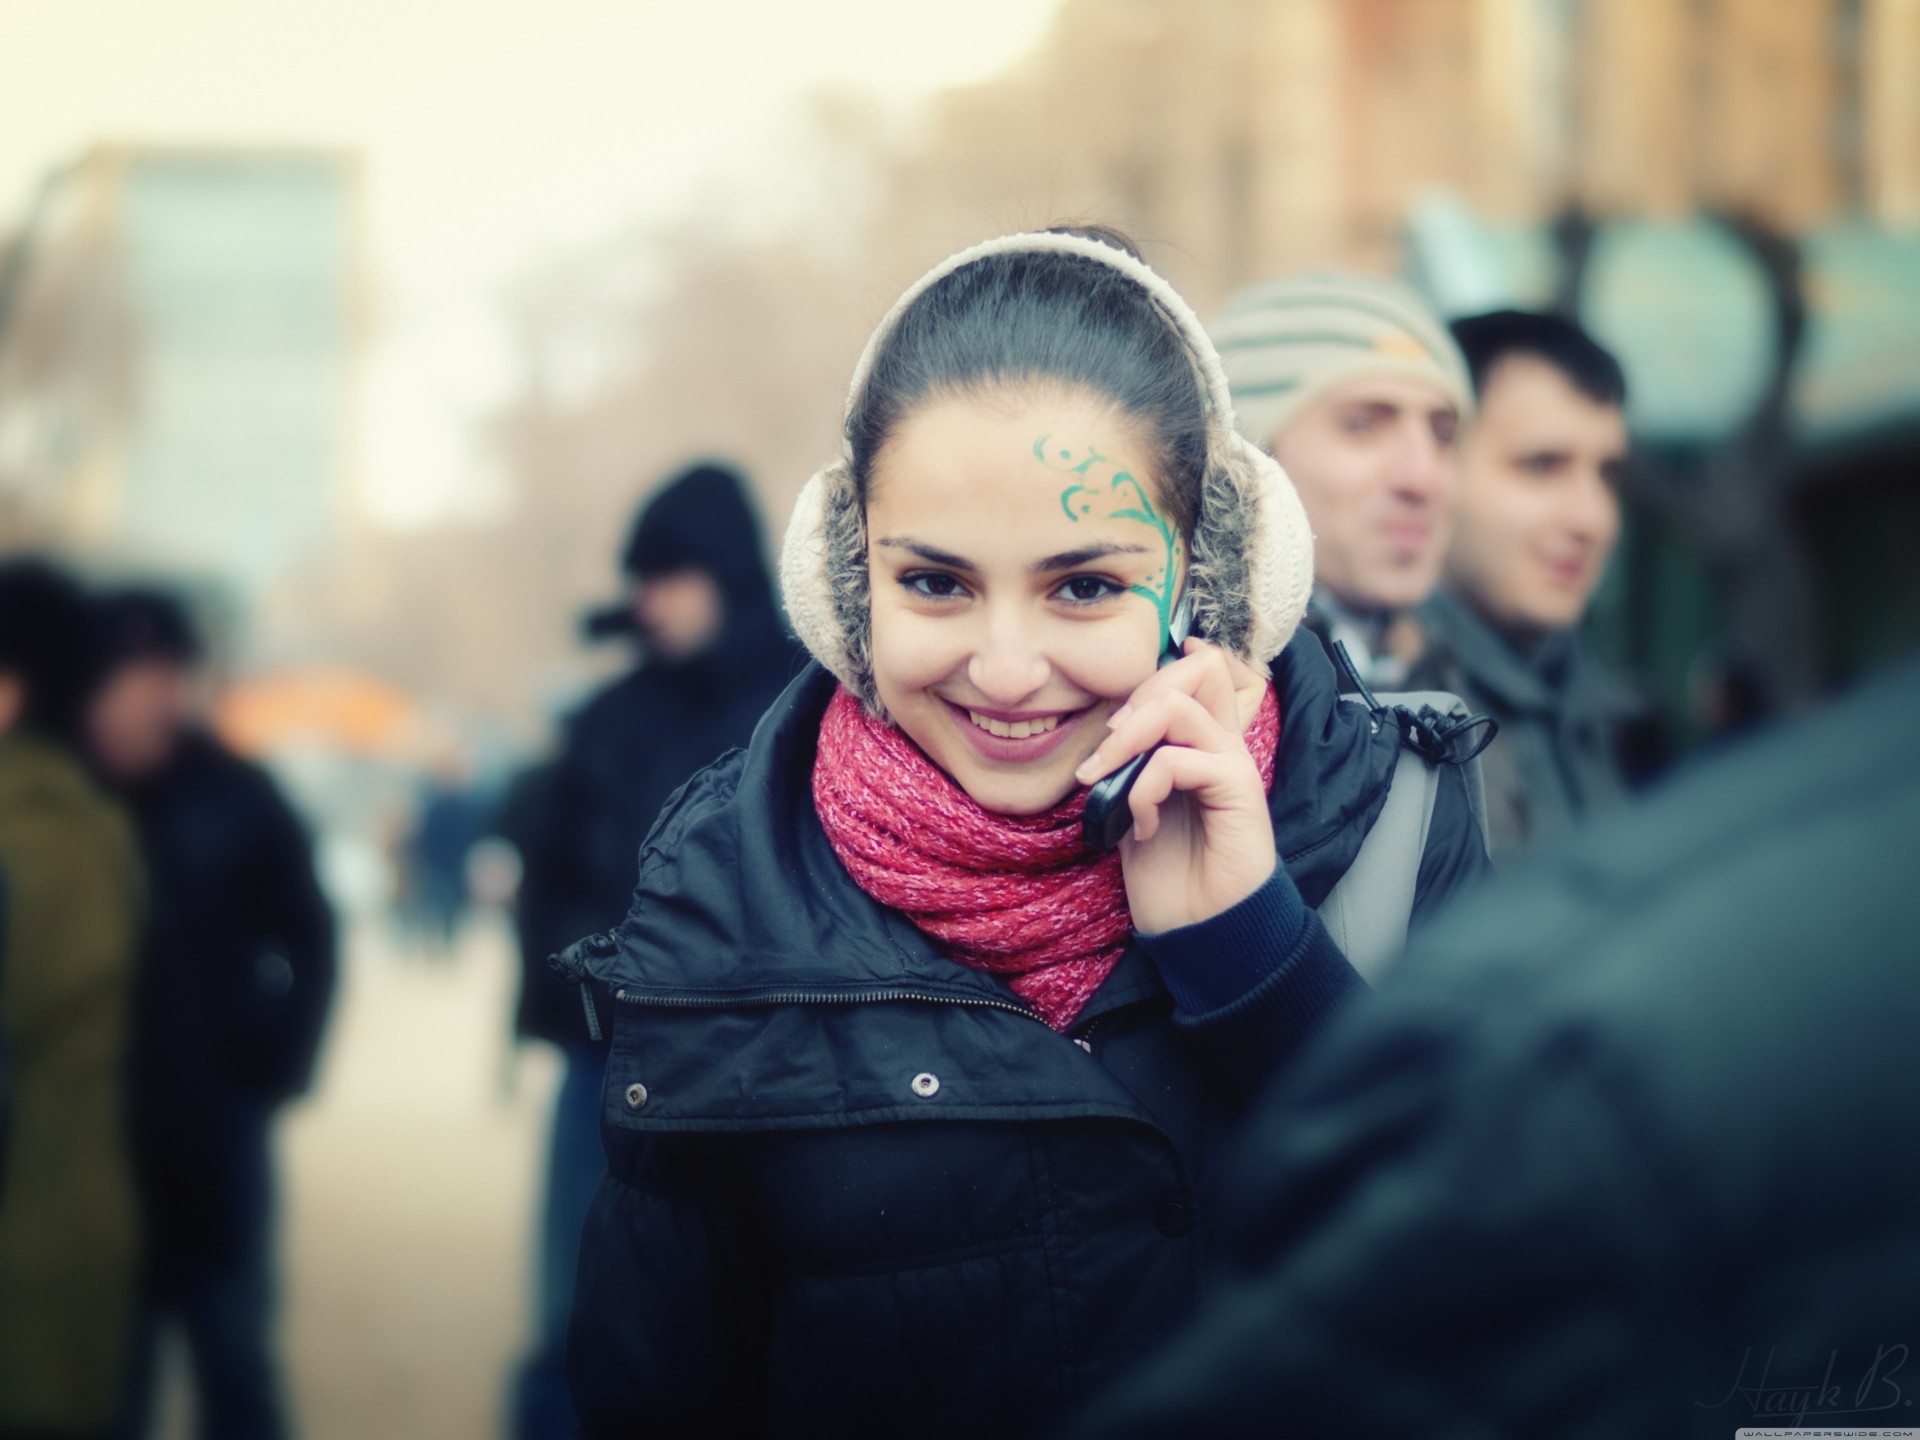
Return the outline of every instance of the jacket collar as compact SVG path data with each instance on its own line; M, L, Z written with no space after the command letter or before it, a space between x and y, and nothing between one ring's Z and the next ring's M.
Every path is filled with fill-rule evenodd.
M1468 604L1446 590L1436 590L1422 606L1422 618L1477 688L1509 713L1530 713L1547 716L1587 713L1623 715L1633 710L1632 698L1592 662L1575 630L1556 635L1548 640L1549 651L1530 662ZM1558 667L1558 676L1550 680L1548 670Z
M754 1002L805 991L811 999L910 987L938 998L1008 1000L1004 989L991 977L950 962L902 916L865 896L841 865L813 809L811 779L821 719L836 683L816 662L791 683L762 719L746 750L698 774L670 803L642 850L635 904L616 934L619 948L603 978L612 986L701 1003Z

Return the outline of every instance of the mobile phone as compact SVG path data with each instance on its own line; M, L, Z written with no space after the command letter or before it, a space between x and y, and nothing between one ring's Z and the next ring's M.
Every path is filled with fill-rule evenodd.
M1133 817L1129 803L1130 794L1150 758L1160 746L1156 744L1097 781L1089 788L1082 824L1083 843L1090 849L1104 852L1115 848L1131 827ZM1170 617L1166 646L1157 667L1162 668L1181 658L1192 624L1191 593L1183 595Z

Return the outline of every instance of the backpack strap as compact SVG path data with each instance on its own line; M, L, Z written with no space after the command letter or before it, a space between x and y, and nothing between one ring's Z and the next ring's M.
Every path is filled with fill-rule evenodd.
M1461 698L1443 691L1345 695L1341 701L1368 709L1375 724L1398 723L1402 738L1386 801L1348 869L1317 909L1324 926L1359 974L1373 984L1397 961L1405 945L1438 790L1441 765L1461 766L1472 812L1483 847L1488 837L1484 785L1478 763L1479 735L1468 737L1464 751L1456 740L1465 728L1493 727L1485 717L1472 717Z
M1359 974L1372 985L1404 950L1422 860L1438 788L1439 769L1415 749L1403 747L1399 752L1386 801L1350 866L1317 910L1330 935Z

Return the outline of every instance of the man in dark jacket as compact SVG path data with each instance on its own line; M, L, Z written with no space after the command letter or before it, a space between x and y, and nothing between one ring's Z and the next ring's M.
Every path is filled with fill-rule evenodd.
M1624 376L1616 360L1573 322L1551 315L1504 311L1463 319L1452 326L1478 392L1478 409L1461 447L1458 516L1444 582L1418 613L1428 644L1411 684L1449 691L1499 722L1499 733L1482 757L1492 854L1502 865L1528 844L1564 831L1623 792L1618 742L1639 709L1632 695L1588 654L1577 630L1620 532L1618 486L1627 455Z
M542 1237L538 1348L521 1377L516 1434L528 1440L569 1435L575 1426L564 1373L565 1338L581 1224L604 1165L596 1118L605 1051L589 1044L579 994L547 969L546 958L585 934L610 928L624 915L635 883L640 844L667 798L698 769L749 738L759 718L798 667L776 608L756 512L742 475L727 466L702 462L678 474L641 509L621 560L632 587L627 601L589 617L590 635L631 635L642 647L643 661L572 717L557 758L521 777L510 790L501 829L522 853L524 869L518 918L525 968L518 1018L519 1033L560 1044L568 1064L556 1110Z
M275 1109L309 1085L335 978L334 918L317 882L305 829L267 773L232 752L193 718L194 665L200 646L183 607L166 593L136 589L106 598L99 607L106 676L89 709L88 742L95 765L123 794L136 820L151 885L151 917L137 984L132 1063L133 1129L148 1246L146 1370L156 1324L177 1320L192 1352L202 1435L267 1440L286 1431L271 1335L274 1291L271 1125Z
M1912 874L1920 843L1920 756L1910 720L1920 702L1920 660L1828 714L1726 753L1638 809L1594 826L1437 923L1370 1004L1338 1023L1268 1104L1231 1192L1232 1289L1083 1432L1104 1439L1183 1435L1697 1437L1723 1440L1741 1426L1818 1425L1854 1432L1914 1424L1920 1330L1919 1089L1913 1083L1913 1037L1920 1020L1920 899Z

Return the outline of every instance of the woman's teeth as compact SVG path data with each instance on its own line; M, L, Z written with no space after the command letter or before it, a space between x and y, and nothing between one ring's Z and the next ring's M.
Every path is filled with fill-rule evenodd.
M1028 721L1005 722L968 710L968 714L973 724L998 737L1020 739L1048 732L1057 727L1061 717L1057 715Z

